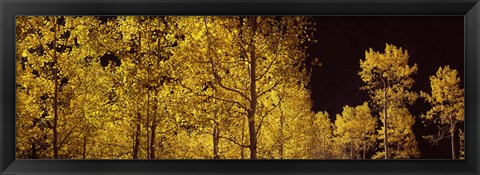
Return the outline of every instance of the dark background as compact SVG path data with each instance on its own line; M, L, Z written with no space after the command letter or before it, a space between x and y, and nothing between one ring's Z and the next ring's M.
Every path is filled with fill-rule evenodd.
M370 48L383 53L386 43L392 44L407 50L410 56L409 65L417 64L419 70L413 77L415 82L411 90L418 93L421 91L430 92L429 76L434 75L440 66L450 65L450 68L455 69L459 72L463 89L464 75L464 16L458 16L336 16L315 16L316 27L315 38L319 42L310 44L308 51L310 55L307 62L311 62L315 57L320 60L322 66L313 66L310 85L314 111L321 111L326 110L334 122L335 115L341 113L345 105L353 106L360 105L365 101L369 100L367 92L358 89L364 84L357 74L360 69L359 60L365 58L365 51ZM419 116L426 113L431 107L420 97L413 106L408 108L416 120L413 130L418 141L422 159L440 158L451 159L451 151L449 139L443 139L438 146L429 145L421 136L429 134L436 130L432 127L424 127Z

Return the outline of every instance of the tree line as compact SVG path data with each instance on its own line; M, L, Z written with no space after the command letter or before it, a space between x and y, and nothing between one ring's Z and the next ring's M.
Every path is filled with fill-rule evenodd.
M412 77L418 70L416 65L409 65L408 51L388 43L383 53L369 49L360 61L358 74L365 84L360 89L370 93L370 100L358 106L344 106L342 114L336 114L334 122L326 111L312 112L309 84L311 68L307 64L307 42L317 42L313 36L315 25L309 17L281 17L233 16L227 17L199 16L184 17L178 16L128 16L106 17L84 16L18 16L16 22L16 157L23 159L371 159L403 159L421 157L412 128L416 117L422 117L425 122L438 128L433 135L423 136L433 144L444 138L451 139L452 159L464 158L463 140L464 100L457 71L447 65L439 68L436 74L430 77L431 91L417 93L410 90L414 82ZM420 96L431 105L431 110L420 116L413 116L408 110Z

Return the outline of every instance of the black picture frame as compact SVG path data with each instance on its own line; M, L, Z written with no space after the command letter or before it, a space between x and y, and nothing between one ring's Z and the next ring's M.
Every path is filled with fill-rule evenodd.
M475 175L480 173L480 156L479 109L480 51L480 5L479 0L300 0L232 0L228 1L216 0L136 0L0 0L0 11L1 15L0 28L0 55L0 175L14 174L18 175L23 174L282 174L401 174L448 174ZM360 161L352 160L15 160L15 34L15 19L16 15L463 15L465 20L465 131L466 143L465 148L466 160L364 160Z

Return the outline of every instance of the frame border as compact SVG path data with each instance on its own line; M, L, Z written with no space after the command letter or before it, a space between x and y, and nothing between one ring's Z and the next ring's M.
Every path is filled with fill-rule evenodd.
M137 0L70 0L66 1L58 0L0 0L0 140L0 175L15 174L220 174L319 174L439 174L452 175L456 174L469 175L480 174L480 129L479 111L480 51L480 5L479 0L350 0L233 0L228 1L216 0ZM466 119L465 126L466 140L465 151L467 152L465 160L366 160L362 161L350 160L15 160L15 34L15 19L16 15L459 15L464 16L465 22L465 109Z

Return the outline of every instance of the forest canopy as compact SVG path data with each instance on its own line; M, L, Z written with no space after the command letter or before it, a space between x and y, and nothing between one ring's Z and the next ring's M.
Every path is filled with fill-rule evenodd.
M310 44L323 41L314 36L318 26L314 17L287 16L103 16L18 16L16 22L16 156L20 159L408 159L421 157L417 138L426 139L433 146L443 139L449 139L451 159L464 159L464 92L458 71L446 65L438 68L436 74L429 77L431 89L419 92L412 90L414 75L422 70L411 60L407 49L386 42L384 50L378 51L371 48L358 61L358 76L362 81L357 90L367 92L369 98L360 105L343 104L343 111L338 114L313 110L311 82L312 67L323 67L321 58L310 59L309 51ZM425 135L416 134L412 128L418 118L435 130ZM429 103L429 110L417 116L408 111L419 99Z

